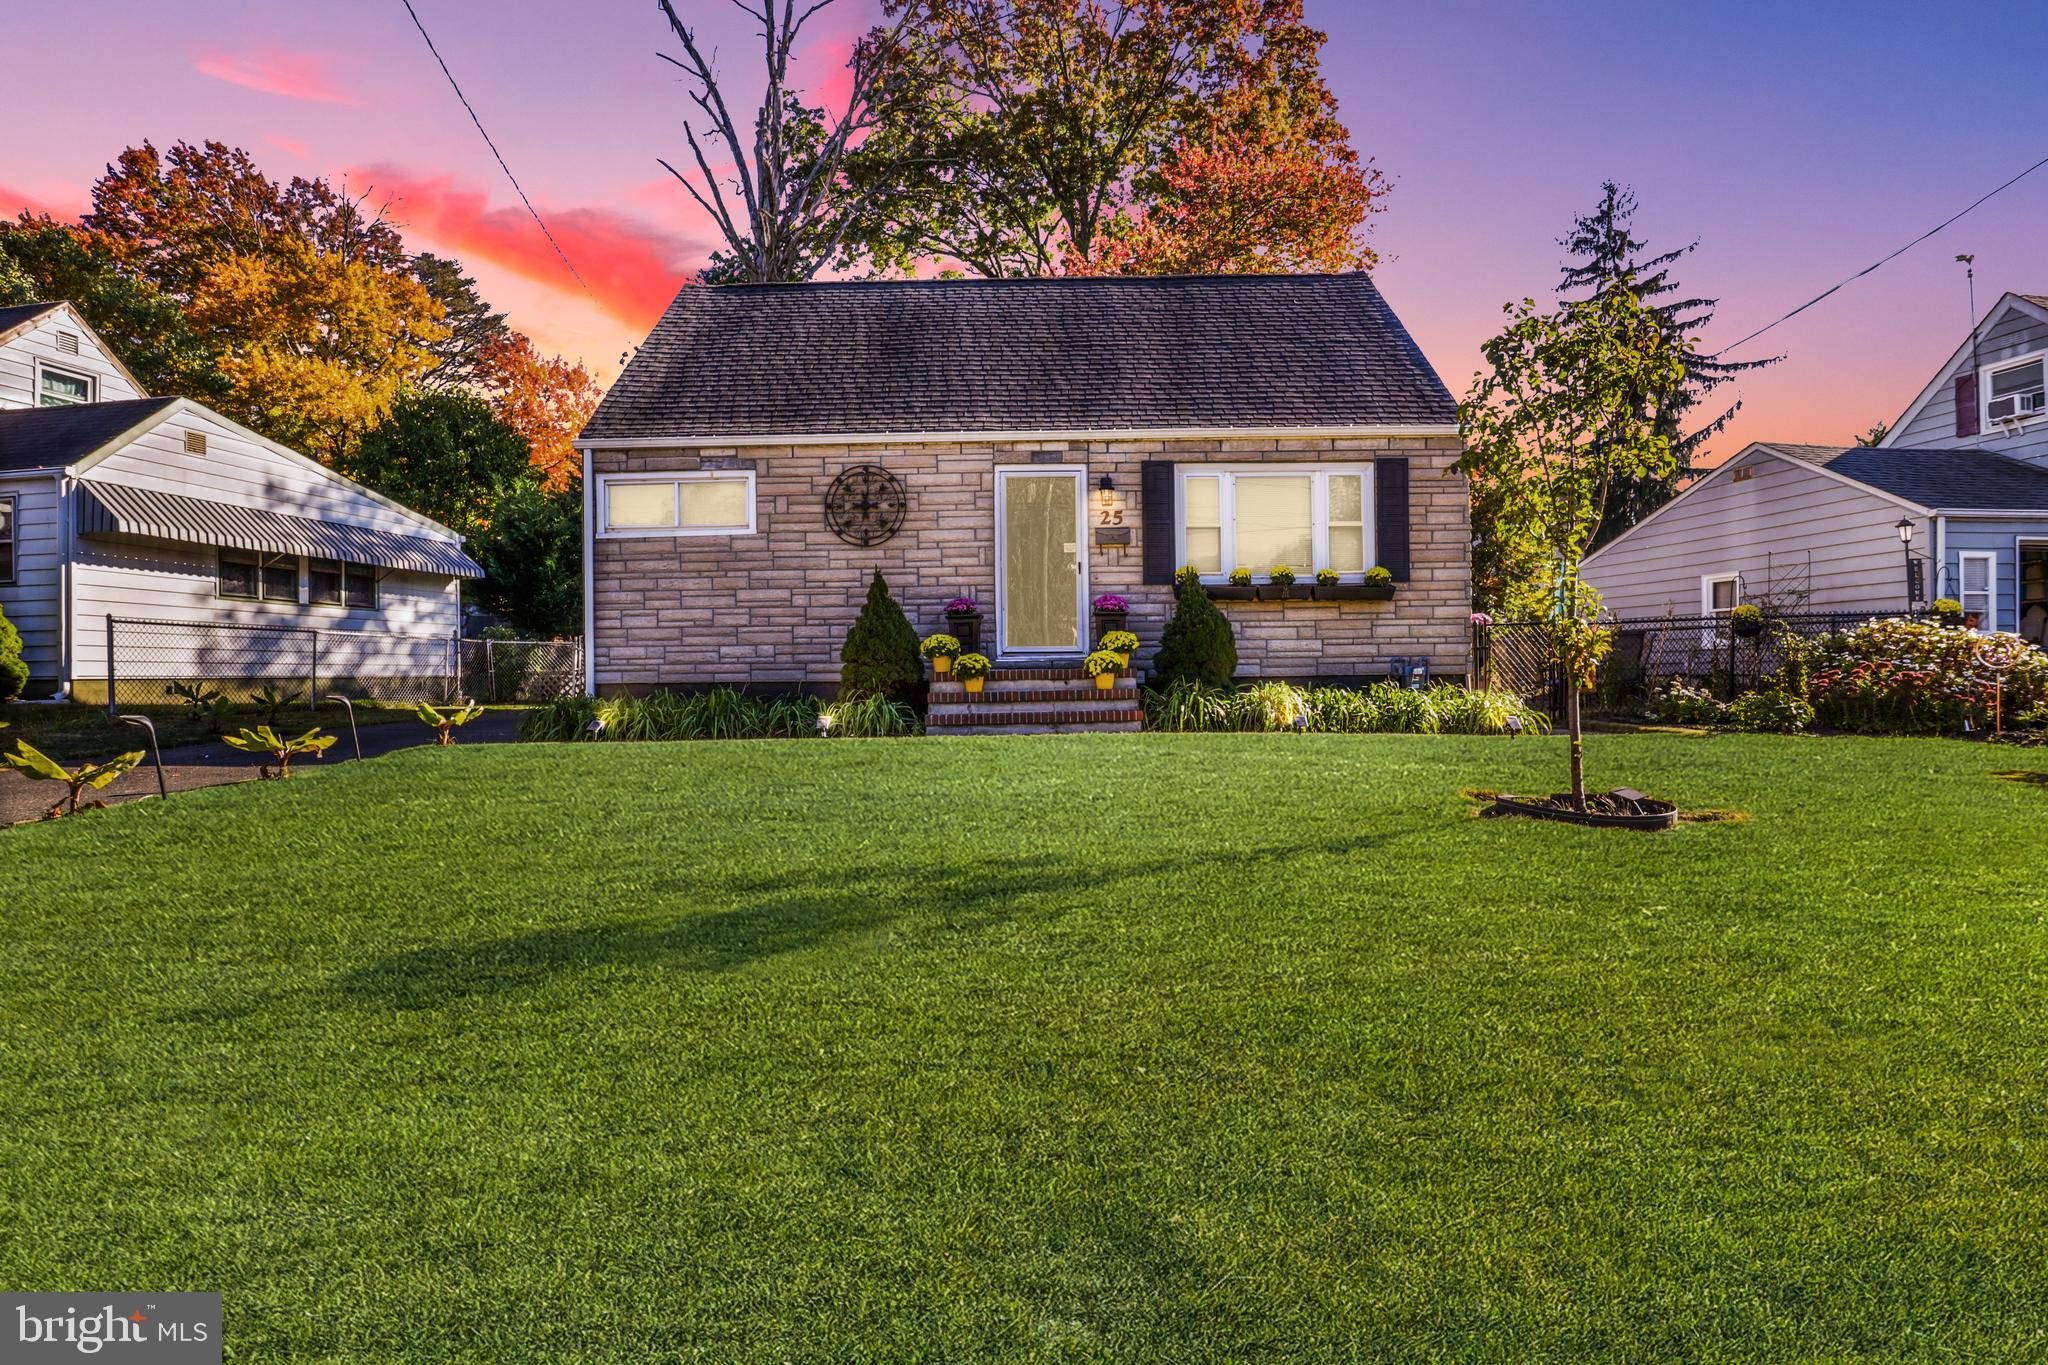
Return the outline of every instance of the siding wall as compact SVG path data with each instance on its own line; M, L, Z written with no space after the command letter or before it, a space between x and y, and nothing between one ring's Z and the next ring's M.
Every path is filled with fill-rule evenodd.
M2019 623L2018 538L2048 542L2048 515L2034 520L1983 520L1947 518L1945 524L1944 565L1941 596L1959 596L1960 556L1963 552L1990 552L1995 554L1996 629L2013 632Z
M31 407L37 403L36 365L41 360L72 373L91 374L97 381L97 402L126 400L145 397L82 329L62 312L46 316L18 336L0 346L0 407ZM59 332L69 332L79 339L79 355L69 355L58 349Z
M304 563L300 563L300 605L235 601L217 596L217 552L206 547L139 543L96 537L79 539L75 549L73 595L75 643L74 676L83 680L105 677L105 623L108 616L195 623L210 621L295 625L336 632L368 631L373 637L323 643L323 651L350 648L363 663L411 661L421 647L377 635L449 637L459 629L459 580L395 571L383 577L379 611L357 612L305 605ZM84 478L438 539L453 539L310 465L280 454L209 413L194 411L174 415L83 472ZM206 454L187 453L183 440L189 430L207 436Z
M1898 505L1843 483L1796 461L1759 451L1742 457L1714 479L1588 560L1584 576L1601 592L1606 609L1619 617L1700 613L1702 575L1742 574L1744 600L1781 595L1805 581L1804 602L1777 601L1786 610L1905 606L1906 569L1895 526L1903 511ZM1933 545L1923 518L1913 547L1929 554ZM1735 482L1732 470L1745 464L1757 471L1747 481Z
M1146 667L1174 603L1172 585L1143 583L1144 539L1159 529L1142 524L1139 469L1146 459L1193 463L1363 463L1383 454L1409 458L1413 578L1387 603L1222 603L1236 633L1241 676L1354 677L1385 673L1390 657L1426 657L1437 675L1463 675L1469 650L1470 538L1466 482L1451 469L1461 449L1455 438L1262 441L1218 440L994 444L937 443L885 448L832 445L592 452L592 474L698 469L704 461L752 461L758 479L755 535L597 540L590 570L596 599L591 658L601 690L734 683L828 687L837 682L839 650L877 566L920 634L944 629L943 603L959 594L982 602L985 653L995 639L995 468L1053 461L1085 468L1092 510L1100 477L1112 475L1133 539L1125 548L1088 547L1088 593L1119 592L1131 602L1131 627L1143 641L1136 663ZM842 543L825 525L824 493L842 468L879 463L903 477L911 499L907 519L895 538L869 550Z
M2048 417L2029 421L2016 435L2009 435L1994 424L1975 437L1959 437L1956 429L1953 390L1956 375L1967 372L1971 362L1967 352L1944 372L1931 399L1886 444L1894 447L1977 448L2048 464ZM1979 358L1986 366L2048 348L2048 325L2017 308L2008 308L2003 315L1991 321L1981 332L1978 348Z
M46 695L55 690L60 670L62 540L56 479L48 475L28 477L0 475L0 496L15 499L15 582L0 585L0 608L23 637L25 661L30 671L29 695Z

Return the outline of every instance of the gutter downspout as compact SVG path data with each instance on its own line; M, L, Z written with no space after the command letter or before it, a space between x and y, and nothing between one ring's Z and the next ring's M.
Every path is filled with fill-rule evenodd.
M1933 589L1936 598L1948 595L1944 589L1946 574L1945 540L1946 536L1946 517L1938 514L1934 518L1934 549L1935 555L1934 581Z
M582 449L583 554L582 558L584 682L585 695L595 697L595 661L596 643L594 629L594 553L593 494L591 478L592 454L589 447Z
M73 478L67 471L57 471L52 474L57 494L57 507L60 524L60 607L58 626L58 679L53 701L69 701L75 665L73 650L75 632L73 628L75 525L71 510Z

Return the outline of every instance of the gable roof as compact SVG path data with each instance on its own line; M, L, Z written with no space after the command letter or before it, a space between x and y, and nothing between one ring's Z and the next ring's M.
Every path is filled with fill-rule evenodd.
M1366 274L1301 276L1209 276L944 280L684 287L585 427L580 441L866 435L1453 426L1455 401Z
M1998 318L2008 310L2016 308L2035 317L2039 321L2048 323L2048 296L2007 292L1996 301L1896 420L1891 423L1878 448L1892 448L1897 437L1914 421L1926 404L1944 393L1952 376L1966 355L1970 354L1973 341L1991 328Z
M61 306L57 303L40 302L0 307L0 342L7 340L15 333L46 314Z
M0 344L4 344L44 319L45 315L60 312L90 338L100 354L125 378L138 394L147 394L148 390L100 335L68 301L56 300L0 308Z
M120 436L157 417L180 399L167 397L98 403L0 410L0 471L68 467L101 449Z
M1826 469L1935 511L1991 510L2048 512L2048 470L2003 454L1974 449L1884 448L1860 446L1841 451L1823 462Z

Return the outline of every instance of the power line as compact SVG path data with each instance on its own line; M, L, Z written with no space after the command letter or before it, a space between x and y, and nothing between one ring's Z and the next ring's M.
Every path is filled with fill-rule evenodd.
M587 295L592 292L545 223L521 186L439 52L416 12L410 0L401 1L458 98L533 220L571 275Z
M2044 157L2007 181L1988 192L1954 215L1869 266L1842 280L1817 296L1749 335L1722 349L1720 355L1735 350L1819 303L1849 284L1868 275L1963 218L1978 207L2048 164L2048 157Z

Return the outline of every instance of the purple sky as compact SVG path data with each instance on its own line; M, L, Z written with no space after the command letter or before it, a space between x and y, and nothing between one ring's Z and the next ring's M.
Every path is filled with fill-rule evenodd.
M1560 235L1608 176L1634 185L1644 205L1637 224L1655 247L1701 239L1680 280L1723 303L1708 346L1729 343L1912 238L2048 152L2048 8L2020 0L1942 5L1513 3L1369 6L1309 0L1309 18L1331 34L1324 64L1360 150L1374 157L1397 186L1374 230L1381 285L1454 392L1463 392L1503 303L1554 284ZM708 227L654 161L681 154L682 85L651 53L666 35L652 3L543 3L539 0L413 0L493 135L592 287L580 291L534 232L396 0L325 6L228 0L175 8L132 0L79 0L64 21L10 25L9 68L16 105L47 112L0 147L0 212L28 204L73 214L105 161L134 141L215 138L248 147L272 174L317 173L375 188L415 244L458 254L515 322L609 378L679 279L709 248ZM1745 408L1717 454L1751 439L1841 440L1896 416L1967 330L1959 251L1977 254L1979 310L2007 289L2048 293L2048 168L1742 354L1784 351L1786 363L1741 381ZM862 0L844 0L816 20L818 39L800 71L813 86L837 83L843 42L860 27ZM737 74L757 61L743 17L723 0L685 0Z

